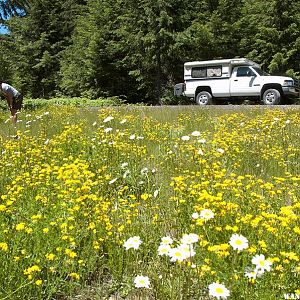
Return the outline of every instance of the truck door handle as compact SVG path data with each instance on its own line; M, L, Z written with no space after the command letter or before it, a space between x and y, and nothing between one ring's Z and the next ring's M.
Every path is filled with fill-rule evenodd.
M236 78L234 81L238 81Z

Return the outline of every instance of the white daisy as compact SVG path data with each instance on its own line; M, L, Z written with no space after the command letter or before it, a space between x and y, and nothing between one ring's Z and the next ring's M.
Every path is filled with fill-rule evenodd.
M209 295L217 298L218 299L225 299L230 296L230 291L222 284L220 284L215 282L211 284L210 284L208 288L209 288Z
M198 242L199 238L200 237L196 234L192 233L191 234L187 234L183 235L183 237L181 239L181 243L184 244L190 245L194 243Z
M190 137L188 136L182 136L181 139L183 141L189 141L190 139Z
M106 123L114 119L114 118L115 117L110 116L106 117L103 121L105 123Z
M161 244L169 245L173 243L173 239L169 236L164 236L166 237L162 237L161 240Z
M195 256L196 252L195 252L192 244L182 244L178 246L178 249L182 250L186 257L187 258Z
M270 271L272 263L271 260L267 259L264 258L266 257L262 254L258 254L254 256L251 261L254 265L256 265L257 270L260 271L264 272L265 271Z
M143 276L139 275L135 277L134 282L136 288L149 288L150 286L150 281L148 277L147 276Z
M236 233L231 236L229 243L233 248L235 250L236 250L240 251L248 248L248 242L247 238L242 235L236 234Z
M123 246L124 246L126 250L130 250L128 249L132 248L136 250L138 249L142 242L139 236L133 236L135 237L131 237L126 241L125 241Z
M262 277L260 276L264 273L262 272L256 268L252 270L251 268L247 267L245 270L245 274L244 272L245 277L247 277L249 279L256 279L258 277Z
M160 244L160 247L159 245L157 252L158 250L158 255L160 256L164 255L168 255L170 250L171 250L171 248L169 244Z
M199 149L197 153L202 156L204 155L204 153L202 149Z
M174 248L171 248L169 252L169 256L171 257L171 262L175 262L177 261L181 262L188 258L187 253L185 250L185 249L178 247Z
M129 165L127 164L129 163L125 162L121 164L121 168L124 169Z
M194 131L190 134L195 137L198 137L202 134L198 131Z
M208 209L203 209L200 213L200 218L204 219L206 221L210 219L214 218L214 214L212 210Z
M107 133L113 130L113 128L106 128L105 127L104 132Z
M199 218L199 214L196 212L195 211L192 215L192 219L196 219L195 220Z
M145 167L141 169L141 173L142 175L146 175L148 173L149 169L146 167Z
M109 185L110 185L117 181L118 178L115 178L109 181Z

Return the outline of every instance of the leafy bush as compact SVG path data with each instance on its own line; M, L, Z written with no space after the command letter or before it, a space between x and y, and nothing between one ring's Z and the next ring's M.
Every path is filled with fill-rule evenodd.
M42 99L25 99L24 102L24 108L27 109L34 109L50 105L64 105L88 107L95 107L114 106L118 106L124 103L124 101L117 97L104 98L100 98L93 100L86 98L75 97L73 98L67 98L61 97L59 98L53 98L48 100Z

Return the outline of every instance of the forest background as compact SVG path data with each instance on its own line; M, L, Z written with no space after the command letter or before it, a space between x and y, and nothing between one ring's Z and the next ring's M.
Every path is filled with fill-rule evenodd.
M4 0L0 2L1 9L1 24L7 27L9 33L0 35L0 77L22 91L25 96L33 98L70 97L86 97L92 99L115 96L132 103L140 102L156 104L170 102L173 91L173 85L183 80L183 63L192 60L206 60L223 58L246 57L259 63L265 71L275 74L285 74L300 79L300 2L291 0L103 0Z

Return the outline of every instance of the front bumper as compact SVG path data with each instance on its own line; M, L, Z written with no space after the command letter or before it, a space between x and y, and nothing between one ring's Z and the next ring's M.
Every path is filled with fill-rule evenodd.
M283 86L282 89L284 95L289 98L299 98L299 89L297 87L293 86Z

